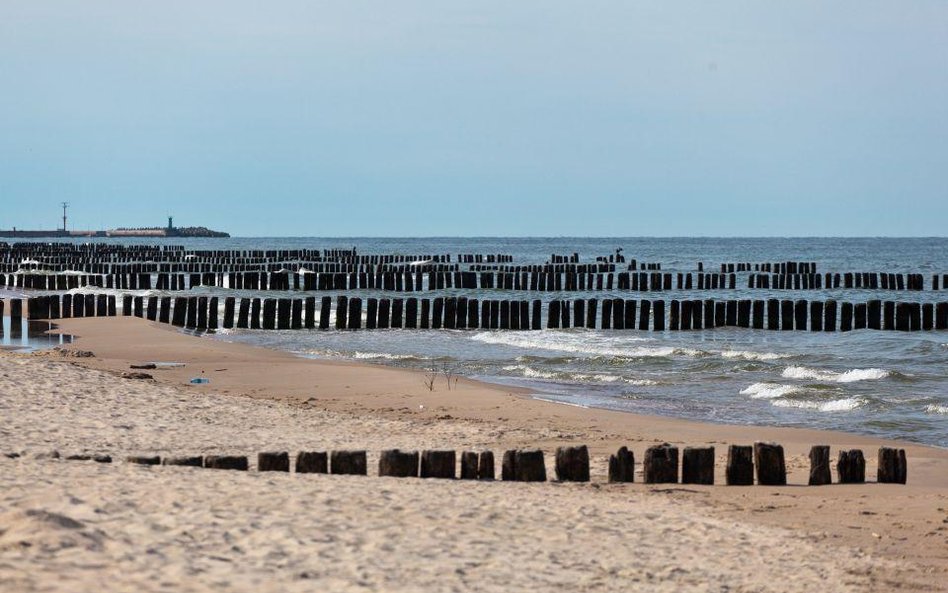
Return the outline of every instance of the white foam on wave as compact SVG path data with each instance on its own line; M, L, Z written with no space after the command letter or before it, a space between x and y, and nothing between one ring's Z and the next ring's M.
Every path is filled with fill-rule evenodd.
M878 380L890 376L891 372L884 369L875 368L863 369L853 369L841 373L830 371L818 370L800 366L791 366L784 369L781 376L785 378L794 379L823 381L825 382L848 383L869 380Z
M822 402L805 400L776 399L771 402L773 406L816 410L822 412L841 412L853 410L865 404L865 399L858 397L850 397Z
M569 381L577 382L612 383L623 382L631 385L642 386L656 385L657 383L653 381L645 379L628 379L618 375L603 373L576 373L548 371L536 369L527 365L509 365L502 367L502 370L509 372L517 373L526 378Z
M931 404L926 407L925 411L927 414L944 415L948 415L948 405L943 405Z
M767 361L788 358L790 355L784 354L766 352L762 353L750 351L732 350L725 350L720 353L722 357L727 358L741 359L751 361Z
M521 348L574 353L584 355L635 358L682 356L696 357L707 355L707 352L695 349L664 346L649 347L645 346L630 346L618 345L612 341L599 338L588 338L579 334L572 334L548 332L526 334L509 332L481 332L471 336L472 340L488 344L504 345ZM647 338L626 337L622 341L647 341Z
M346 358L364 360L403 360L425 358L408 354L401 354L374 352L365 352L361 351L351 352L344 352L328 349L307 350L307 354L329 357L340 358Z
M740 395L747 395L753 399L771 399L783 397L792 393L800 391L798 387L791 385L787 385L764 382L762 383L755 383L740 391Z

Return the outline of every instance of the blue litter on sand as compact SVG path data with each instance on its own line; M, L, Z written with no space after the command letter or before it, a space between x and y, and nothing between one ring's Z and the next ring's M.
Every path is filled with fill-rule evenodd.
M209 383L209 379L201 377L195 377L197 378L192 378L190 381L191 384L205 384Z

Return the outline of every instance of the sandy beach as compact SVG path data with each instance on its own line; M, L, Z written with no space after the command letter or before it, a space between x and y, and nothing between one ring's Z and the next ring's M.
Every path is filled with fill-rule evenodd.
M133 318L62 321L59 330L79 337L67 350L0 354L0 492L0 589L7 591L90 590L379 591L544 590L585 591L788 591L814 588L836 591L942 590L948 570L948 451L907 444L909 484L805 487L810 445L865 449L871 480L878 440L843 433L706 424L551 404L496 386L460 379L450 389L442 376L430 392L421 373L366 365L302 359L289 354L191 336ZM661 442L716 445L718 481L722 483L727 444L774 439L788 450L789 487L657 486L606 483L607 455L625 444L635 452L638 470L645 447ZM483 483L374 477L378 452L387 448L476 450L539 447L548 452L548 472L556 445L588 444L592 458L592 484ZM260 474L168 467L147 468L122 462L127 454L248 454L269 450L327 450L359 447L369 451L369 477ZM178 362L186 365L145 371L153 378L126 378L130 365L149 361ZM110 453L114 464L48 458L54 450L61 455ZM195 375L210 378L208 385L189 385ZM70 356L68 350L91 351L95 357Z

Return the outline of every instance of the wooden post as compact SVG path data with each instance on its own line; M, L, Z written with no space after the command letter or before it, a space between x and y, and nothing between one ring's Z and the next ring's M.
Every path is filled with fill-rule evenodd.
M349 299L348 323L347 328L355 330L361 329L362 325L362 299L359 297L353 297Z
M204 468L243 471L248 471L249 463L246 456L220 456L215 455L204 457Z
M478 476L478 453L471 451L465 451L461 453L460 462L460 479L465 480L476 480Z
M478 463L478 480L486 480L490 481L495 479L494 458L492 451L485 451L480 453Z
M807 300L801 299L794 302L795 320L795 329L803 331L807 329Z
M235 297L230 296L225 298L224 305L224 311L223 328L229 329L234 327L235 302L236 303Z
M837 463L837 470L840 484L851 483L865 483L865 460L861 450L855 449L847 451L840 451Z
M650 447L646 450L643 465L645 483L653 484L660 483L678 483L678 448L666 443L665 444Z
M753 485L754 481L754 471L753 450L753 446L735 445L730 445L728 452L728 456L726 470L726 484L732 486L740 486Z
M399 449L383 450L380 455L379 462L378 475L385 477L418 477L419 473L419 453L416 451L400 451Z
M509 450L504 453L502 468L502 480L528 482L546 481L546 473L543 453L539 450Z
M335 323L335 329L340 330L347 328L348 298L342 294L337 297Z
M433 478L454 479L456 476L456 453L452 450L426 450L421 453L420 473L420 477L425 478Z
M880 447L878 454L878 460L877 481L880 483L892 483L905 484L907 479L907 466L905 450L885 447Z
M366 451L362 450L337 450L331 452L330 459L330 473L337 475L367 475Z
M585 445L579 446L557 447L555 457L555 471L558 481L588 482L590 478L589 459L588 449Z
M262 328L265 330L272 330L276 328L276 314L277 304L276 299L270 298L263 299L263 315Z
M830 453L830 447L825 445L816 445L811 448L809 455L810 464L809 485L814 486L831 484Z
M289 456L287 452L258 452L257 469L261 472L290 472L290 467Z
M759 485L786 485L786 467L783 448L780 444L772 443L756 442L754 445L754 461L757 471L757 480Z
M611 455L609 461L608 478L610 483L630 483L634 482L634 454L626 447L622 445L615 455Z
M684 484L714 485L714 479L715 451L714 447L685 447L683 451L682 460L682 471L681 482Z
M308 451L302 451L297 453L296 460L295 471L299 474L311 473L328 474L328 456L326 452Z

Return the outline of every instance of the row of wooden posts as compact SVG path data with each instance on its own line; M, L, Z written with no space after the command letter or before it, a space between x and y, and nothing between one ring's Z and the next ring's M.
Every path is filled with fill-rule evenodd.
M788 261L786 262L776 262L752 263L748 262L726 263L720 263L720 271L723 273L746 272L757 272L776 273L784 275L803 274L813 274L817 273L817 262L804 262ZM703 269L703 264L699 262L699 270Z
M321 298L317 309L317 298L289 299L255 298L249 299L223 298L223 317L219 297L141 297L122 295L122 314L187 328L206 329L229 328L250 329L349 329L482 329L527 330L574 328L656 331L684 331L725 327L832 332L866 329L910 331L948 330L948 302L922 303L873 300L865 303L796 300L671 300L578 299L571 301L553 300L544 304L541 300L481 300L462 297L386 299L339 296ZM68 294L27 298L27 316L32 319L116 316L116 295ZM10 316L18 319L24 315L23 299L10 299Z
M378 459L378 476L482 480L496 479L494 456L491 451L463 451L458 458L455 450L406 451L392 448L381 452ZM665 443L646 449L642 465L642 481L647 484L666 484L672 483L715 485L715 450L714 446L684 447L679 458L679 447ZM751 445L729 445L725 472L725 484L731 486L748 486L757 485L778 486L787 485L787 472L783 447L777 443L758 442ZM367 453L363 450L336 450L331 452L305 451L295 454L295 473L315 473L345 475L368 475ZM507 450L502 457L501 476L502 481L541 482L548 481L545 456L542 450ZM248 471L250 464L248 457L239 455L177 457L143 456L126 457L127 462L145 465L174 465ZM555 480L563 482L590 482L590 460L587 446L559 446L554 453ZM876 482L905 484L907 479L907 462L904 449L879 447ZM866 462L862 449L840 450L836 462L837 484L866 483ZM810 466L808 486L832 485L832 464L829 445L812 446L809 455ZM635 454L626 447L622 447L608 459L608 479L610 483L635 483ZM291 472L291 458L287 451L258 453L256 468L263 472ZM85 461L93 456L71 456ZM98 461L111 461L111 457L101 456Z
M93 275L81 274L0 274L0 286L44 290L66 290L88 286L126 290L187 290L201 285L238 290L290 290L317 291L365 289L404 292L444 289L489 289L552 292L629 290L642 292L649 291L737 289L737 274L642 273L574 273L523 271L518 273L506 272L444 271L426 265L400 271L368 272L265 272L257 271L218 273L210 272L185 274L151 273ZM924 290L924 279L921 274L827 273L804 275L750 275L747 284L748 289L801 290L827 289ZM948 274L940 284L938 275L933 275L931 287L936 290L941 286L948 286Z
M920 274L904 274L869 272L855 273L827 273L823 275L817 274L753 274L748 277L748 288L753 289L801 290L832 289L907 290L920 291L925 289L924 276ZM931 287L934 291L939 289L939 274L932 275ZM942 287L948 280L948 274L942 276Z

